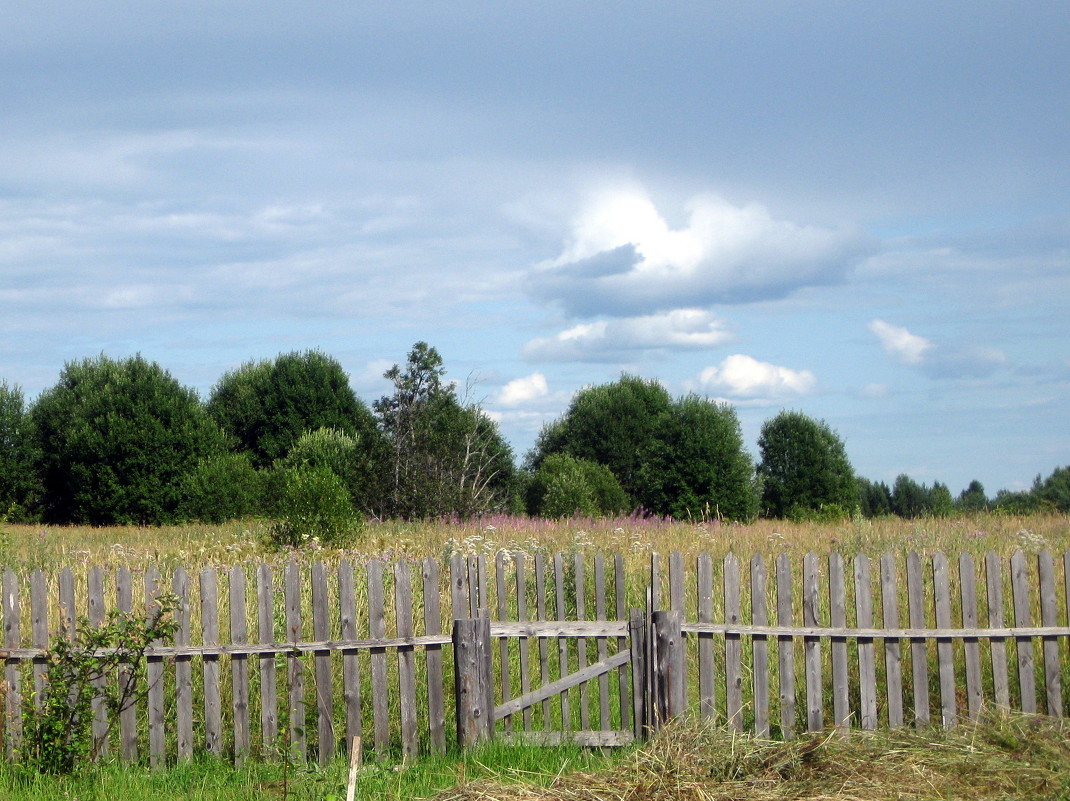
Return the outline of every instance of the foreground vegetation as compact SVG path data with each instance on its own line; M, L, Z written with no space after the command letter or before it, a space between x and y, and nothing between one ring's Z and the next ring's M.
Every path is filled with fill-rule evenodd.
M902 729L894 731L810 734L782 744L682 721L643 746L608 754L569 748L537 748L494 744L466 752L421 758L410 763L378 763L364 766L357 776L357 798L387 801L429 797L444 801L582 801L601 798L675 801L823 799L829 801L929 799L1002 799L1009 801L1070 798L1070 727L1063 721L1010 715L949 731ZM114 764L94 765L70 777L47 777L0 762L0 797L13 801L52 799L156 801L243 801L257 799L343 799L346 793L347 767L342 759L320 769L251 762L239 769L207 759L153 772L143 767Z

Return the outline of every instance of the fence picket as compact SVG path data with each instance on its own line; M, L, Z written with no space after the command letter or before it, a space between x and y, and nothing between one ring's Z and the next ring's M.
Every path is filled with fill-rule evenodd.
M784 739L793 739L796 723L794 638L789 635L782 635L777 637L779 677L779 692L781 732ZM781 626L791 626L793 622L791 564L789 555L783 551L776 559L777 607L777 623Z
M373 715L373 730L374 748L380 757L386 756L390 743L390 727L388 703L388 692L385 647L379 647L370 649L371 684ZM373 640L385 638L386 634L383 574L383 565L379 559L373 559L367 564L369 632Z
M259 655L261 736L262 740L262 750L265 754L276 752L278 748L278 708L276 654L264 652ZM269 565L262 563L257 567L257 603L258 641L263 644L275 642L274 621L274 592L272 571Z
M982 680L979 642L978 638L966 638L964 642L964 650L966 678L967 715L972 722L978 720L983 703ZM975 568L973 557L969 554L961 554L959 561L961 612L963 629L976 629L979 624L978 619Z
M499 551L495 557L495 579L498 620L508 620L508 593L506 588L505 565L505 551ZM501 703L507 703L512 697L511 677L509 667L509 641L505 638L501 638L498 644L501 669L500 676L500 683ZM512 731L513 727L512 715L503 718L503 727L506 732Z
M586 620L585 579L584 559L581 552L576 552L573 562L575 593L576 620ZM588 682L584 682L579 685L579 723L581 731L590 730L589 699L589 687ZM576 640L576 671L582 671L587 665L587 640L581 637Z
M10 759L21 749L22 737L22 713L21 678L18 661L7 660L5 666L5 683L6 691L4 699L5 704L6 756ZM4 571L3 584L4 641L6 649L13 650L21 646L20 626L19 581L14 571L9 568Z
M756 736L767 739L770 733L769 710L769 678L768 637L759 634L752 637L752 659L754 728ZM767 578L764 560L758 553L751 558L751 617L753 625L763 626L768 624Z
M713 720L716 716L716 682L714 664L714 635L711 631L698 634L698 657L700 712L701 717L707 720ZM697 556L697 616L700 623L713 623L713 573L712 558L708 552L704 551Z
M804 638L804 651L806 686L807 716L807 731L819 731L824 727L821 652L820 638L811 636ZM819 571L817 555L808 552L804 557L803 580L803 615L804 627L818 627L818 611L820 607L819 592Z
M159 768L165 764L166 756L164 681L164 661L162 656L150 655L146 655L146 666L148 729L150 764L151 768ZM160 592L160 575L154 566L150 566L145 570L144 579L145 607L146 618L150 618L158 608L157 598ZM151 643L149 647L163 645L158 639Z
M108 679L103 675L94 677L93 682L95 690L92 704L93 720L91 727L95 753L102 757L107 755L109 744L107 740L108 728L108 714L102 695ZM103 624L105 617L104 585L103 570L97 565L89 571L87 578L87 614L90 625L97 627ZM188 610L182 609L185 613L188 619Z
M956 700L956 688L954 654L951 638L937 638L937 651L941 704L942 724L945 729L954 727L958 720ZM937 551L932 558L933 581L935 612L937 629L946 629L951 627L951 607L950 578L947 559L943 553Z
M628 665L622 665L618 670L618 691L620 714L620 728L624 731L632 730L631 714L632 710L630 691L631 684ZM622 554L615 554L614 559L614 590L616 602L616 620L621 621L628 620L626 596L626 583L624 561ZM624 636L617 639L618 651L624 651L627 647L627 640ZM1070 560L1069 552L1067 559Z
M204 706L205 750L210 754L218 756L222 753L222 705L221 700L219 655L207 653L203 659L203 686ZM202 570L199 577L199 584L201 600L201 615L202 641L205 646L219 645L218 600L217 576L214 568L209 567Z
M413 646L403 645L398 647L399 704L402 744L402 752L405 757L414 757L417 752L418 737L416 699L415 654ZM408 561L402 558L395 564L394 574L396 634L400 638L411 638L415 636L413 614L411 571ZM509 669L506 661L504 669Z
M554 574L555 608L558 620L565 620L567 616L565 605L565 583L563 554L557 552L553 559ZM558 679L564 678L568 672L568 639L563 637L557 637L558 653ZM559 695L561 715L561 731L567 731L571 729L571 715L569 693L567 690Z
M131 700L124 704L118 713L119 721L120 751L121 757L124 761L136 761L138 757L136 703L133 702L135 675L129 667L120 668L118 680L120 689L126 692L129 688ZM126 614L133 614L133 591L131 571L127 568L122 566L117 572L116 581L116 605L119 611Z
M862 729L871 730L877 728L877 709L878 705L875 648L873 638L859 637L857 647L858 667L859 671L860 715L859 723ZM862 554L857 554L854 560L854 571L856 623L859 628L870 628L873 623L872 589L869 558Z
M180 655L175 657L176 754L179 760L189 760L193 754L193 703L192 680L192 656ZM190 633L191 617L189 599L189 580L187 572L182 566L178 566L172 575L172 591L177 599L175 644L179 646L188 646L191 640Z
M295 755L302 760L307 759L307 748L304 679L304 661L301 653L294 649L287 654L288 707L288 758ZM284 580L284 594L286 633L289 640L296 644L301 638L303 629L301 595L301 570L295 559L290 559L286 566Z
M923 726L930 724L930 702L928 684L928 671L927 644L925 638L911 638L912 687L916 725ZM920 558L916 552L912 552L907 555L907 592L909 621L912 628L922 628L926 625L924 584Z
M527 583L525 555L523 551L518 551L513 554L514 566L515 588L517 600L517 620L522 622L528 620L527 601ZM526 696L531 690L530 661L530 647L529 638L523 636L518 642L521 694ZM523 731L532 731L532 707L525 707L522 713Z
M1036 710L1036 694L1033 644L1030 637L1017 637L1016 641L1021 711L1027 714L1034 714ZM1031 623L1028 577L1028 569L1024 553L1020 549L1011 556L1011 580L1015 627L1029 627Z
M902 669L900 641L889 639L884 642L888 724L894 728L904 724ZM885 552L880 559L881 579L882 621L885 628L897 629L900 625L896 576L895 555Z
M352 749L354 742L360 742L363 732L361 713L361 688L358 651L354 649L347 649L342 651L343 701L345 709L345 745ZM348 559L341 559L338 568L338 590L340 634L344 642L357 639L357 630L354 567Z
M595 618L599 621L606 621L605 567L603 555L599 552L595 557L594 565L595 599ZM599 730L606 731L610 730L609 687L609 677L608 673L602 673L598 679L599 715ZM596 637L596 654L598 662L604 662L608 656L608 648L606 636Z
M335 756L336 744L333 722L333 681L330 662L330 651L318 651L313 655L314 666L318 745L317 750L319 764L325 765ZM321 560L317 560L312 566L311 579L313 626L313 636L318 641L327 641L330 637L330 621L329 598L325 568Z
M742 730L743 691L742 658L742 644L740 635L730 633L725 636L726 715L730 726L738 730ZM724 622L729 625L741 624L740 571L739 560L732 552L724 558Z
M849 728L851 715L849 692L847 641L845 637L833 637L830 644L833 684L833 702L834 724L837 728ZM847 624L846 605L846 590L843 557L836 551L829 553L828 562L828 572L830 607L830 625L834 628L845 628Z
M547 621L546 569L545 557L541 551L535 554L537 621ZM538 638L538 645L540 668L540 679L543 686L550 682L549 659L549 645L546 638ZM551 703L549 699L542 701L542 714L543 728L548 730L550 726Z
M1048 715L1062 718L1062 701L1061 670L1058 640L1052 636L1042 637L1044 665L1046 709ZM1054 561L1050 552L1045 548L1038 556L1038 569L1041 622L1042 626L1057 626L1057 605L1055 583Z
M988 551L985 557L986 589L989 627L1002 628L1004 624L1003 577L1002 562L994 551ZM996 707L1003 709L1010 709L1010 703L1006 641L1001 637L993 637L989 641L993 679L993 691Z
M428 723L431 750L439 753L444 752L446 747L445 732L445 714L443 682L442 645L428 645L425 650L425 662L427 671ZM438 561L431 557L424 559L422 566L424 622L424 634L432 635L441 633L441 620Z

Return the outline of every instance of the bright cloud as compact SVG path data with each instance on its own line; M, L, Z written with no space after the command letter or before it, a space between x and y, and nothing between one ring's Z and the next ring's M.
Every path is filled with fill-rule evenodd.
M501 405L515 407L545 396L549 394L549 388L545 376L539 371L528 376L516 379L505 384L496 397L496 402Z
M933 345L929 340L911 333L904 327L896 326L879 319L874 319L869 326L870 330L878 337L885 351L904 364L916 365L922 362L927 352L932 351Z
M612 360L627 352L667 348L685 350L704 349L717 347L731 341L732 335L724 322L708 311L697 309L678 309L667 313L581 324L550 337L531 340L524 347L524 357L533 360L564 361L581 360L589 361Z
M796 370L763 362L742 354L735 354L725 358L719 365L705 368L699 375L697 387L708 394L721 395L731 399L752 400L774 400L807 395L813 392L817 383L816 375L807 370Z
M643 189L611 189L594 196L573 222L571 237L559 258L539 266L531 276L530 289L540 299L560 302L569 313L578 316L610 315L617 316L722 302L734 303L782 296L803 286L836 283L873 248L868 237L855 229L834 230L776 220L759 204L738 207L715 195L700 195L687 202L688 223L678 230L671 227Z
M972 345L962 346L938 344L910 332L904 327L896 326L875 318L869 325L870 330L877 336L886 352L903 364L919 368L932 378L982 378L1007 365L1009 361L1003 351L994 348Z

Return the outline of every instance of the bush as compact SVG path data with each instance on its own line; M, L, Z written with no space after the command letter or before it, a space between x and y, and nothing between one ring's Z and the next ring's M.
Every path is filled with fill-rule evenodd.
M183 480L182 497L178 510L179 519L213 523L221 523L258 514L263 511L264 483L262 473L253 467L247 455L243 453L223 453L201 460Z
M284 468L321 467L328 469L340 478L348 490L354 507L369 513L380 500L384 491L384 483L382 477L382 449L362 447L361 438L337 429L322 427L304 434L285 457L277 463Z
M552 518L568 517L573 515L595 517L618 514L626 510L629 504L628 497L611 471L606 467L587 460L560 453L547 456L533 476L527 490L529 514Z
M327 467L302 466L294 468L286 467L277 469L274 483L277 490L275 513L277 519L271 528L270 541L276 547L299 547L311 544L321 544L336 547L342 546L359 531L362 521L352 504L348 490L342 480Z

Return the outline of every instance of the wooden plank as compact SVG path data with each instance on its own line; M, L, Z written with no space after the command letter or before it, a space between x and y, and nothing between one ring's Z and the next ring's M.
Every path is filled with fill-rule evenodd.
M626 650L617 653L603 661L596 662L522 696L513 699L495 707L494 712L495 721L519 712L567 690L604 675L631 660L631 653Z
M1016 641L1020 697L1020 710L1027 714L1035 714L1037 709L1033 644L1031 638L1019 637ZM1011 583L1014 613L1016 626L1031 626L1030 600L1028 568L1025 556L1021 550L1017 550L1011 557Z
M1058 639L1053 636L1042 637L1044 667L1046 708L1048 716L1063 717L1062 704L1061 670ZM1038 555L1038 569L1041 621L1044 626L1056 626L1058 621L1054 561L1049 550L1045 549Z
M32 644L37 648L47 652L49 645L48 586L47 577L40 568L33 570L30 579L31 625ZM43 655L32 659L32 672L34 688L34 708L40 710L46 681L48 661Z
M824 728L821 650L820 639L816 637L804 637L805 676L806 677L807 731L819 731ZM808 553L804 556L803 575L803 615L804 625L814 627L818 626L818 612L820 608L819 585L819 566L818 557L812 553Z
M964 643L964 654L966 677L967 716L970 721L979 720L983 703L983 694L979 638L965 638ZM959 559L960 602L963 629L974 629L978 627L978 616L975 565L973 558L969 553L962 553Z
M684 656L681 614L676 610L665 610L653 613L654 661L653 673L655 685L654 699L655 711L654 719L655 725L660 728L685 712L686 702L683 692L682 674L686 667Z
M388 701L388 686L385 647L371 649L370 656L373 721L373 738L375 751L380 758L384 758L388 752L390 744L390 727ZM386 633L385 614L385 606L382 562L378 559L372 559L368 565L368 598L369 630L372 640L384 638Z
M653 612L661 610L662 606L660 587L661 581L660 557L657 552L650 553L650 571L648 593L648 614L652 615Z
M455 689L455 704L457 711L457 742L462 748L487 740L493 736L494 724L494 712L491 663L490 625L488 617L484 613L476 617L453 620L453 637Z
M164 664L163 657L146 654L145 660L149 750L150 767L158 769L166 763L166 734L164 683ZM151 565L145 570L144 579L145 610L146 618L152 617L158 610L157 599L161 591L161 577L155 566ZM157 639L152 642L151 646L159 646L162 642Z
M597 553L594 560L595 608L595 616L598 621L606 621L606 582L604 558L601 553ZM609 674L601 674L598 679L599 713L599 728L603 730L611 729L609 698ZM608 656L608 645L605 637L598 637L596 641L596 652L597 662L604 662Z
M889 726L894 728L904 725L903 684L901 647L898 639L889 639L884 641L887 713ZM880 564L881 580L882 619L884 627L892 629L899 628L900 622L896 572L896 563L894 554L887 552L881 556Z
M204 708L205 750L213 756L221 756L223 747L222 722L222 708L220 684L220 667L218 655L206 654L203 658L203 686ZM207 567L200 572L199 583L201 602L201 622L203 643L210 646L219 643L218 586L215 568Z
M535 559L537 620L542 621L547 620L546 566L543 552L536 552ZM538 645L540 668L540 680L543 685L550 683L549 656L549 645L545 638L538 638ZM550 700L548 699L542 703L542 720L544 729L550 728L551 713Z
M192 656L175 656L175 679L176 753L179 760L184 761L192 758L194 749L193 720L193 689ZM191 638L191 615L189 593L189 578L185 568L179 565L172 575L172 591L178 600L178 608L174 616L177 626L174 641L177 646L189 646Z
M517 601L517 621L526 621L528 617L527 604L527 584L525 555L521 550L513 553L514 564L515 586ZM530 658L530 640L525 637L519 639L518 647L520 670L521 694L525 694L531 691ZM523 727L525 731L532 730L532 710L529 706L523 710Z
M361 678L359 664L359 653L355 648L342 651L343 699L345 710L345 742L351 744L362 741L363 734L361 700ZM341 559L338 566L338 583L340 626L340 635L344 641L357 639L356 596L353 564L347 559Z
M644 610L632 609L629 614L630 653L631 657L630 663L634 680L632 684L632 697L633 733L638 740L644 738L649 734L652 724L652 701L649 682L651 659L651 649L648 636L649 632L648 618Z
M847 639L843 637L833 637L830 646L831 657L834 724L837 728L846 729L850 724L851 712L849 694L849 677ZM844 565L842 555L837 552L831 552L828 557L829 577L830 623L833 628L846 627L846 589Z
M742 730L743 691L742 648L741 636L729 633L725 639L726 714L729 725L735 729ZM724 559L724 612L726 624L731 625L741 622L740 562L734 553L728 553Z
M410 645L398 648L399 705L403 757L413 758L418 752L418 731L415 662L415 651ZM400 558L394 567L395 615L397 636L406 637L414 636L413 604L411 570L407 560Z
M915 723L919 726L929 725L930 721L930 702L929 698L927 644L923 637L911 638L911 655L912 683ZM907 594L910 625L915 628L924 628L926 621L924 601L925 597L924 584L920 558L917 553L912 552L907 555Z
M278 752L278 708L277 685L276 652L266 652L259 655L260 695L261 747L264 753ZM275 643L276 639L274 629L274 591L272 570L268 564L260 563L257 568L257 605L258 639L261 644Z
M1003 579L1002 562L997 554L990 550L985 555L986 591L989 626L1002 628L1004 624ZM992 667L994 700L997 708L1005 710L1010 709L1010 701L1006 641L1003 637L988 638Z
M426 657L428 708L428 724L431 751L442 753L446 750L445 729L445 711L443 681L443 662L441 645L427 645L425 651ZM428 556L422 563L424 626L424 634L441 634L441 617L439 583L439 569L437 559Z
M76 629L77 617L75 583L74 575L68 567L64 567L60 572L58 578L59 624L59 629L63 636L70 640L76 637Z
M103 695L108 678L104 676L98 676L93 679L95 691L92 703L93 721L91 727L95 754L99 758L107 755L109 746L108 739L109 728L107 707L104 702ZM104 592L104 572L98 565L89 570L87 577L87 614L90 625L96 627L103 625L106 617L106 606Z
M317 757L320 765L327 765L336 755L336 741L333 717L333 682L330 651L324 650L316 653L313 658L317 717ZM326 570L321 560L317 560L312 566L311 581L313 636L320 641L330 637L330 606Z
M579 622L586 619L586 596L585 563L582 552L577 551L573 560L575 595L576 617ZM589 685L585 682L579 685L579 708L580 730L590 730L589 702ZM577 670L583 670L587 665L587 641L584 637L576 640Z
M714 660L714 635L710 633L698 634L698 656L699 710L700 717L706 720L714 720L716 716L716 682ZM696 563L697 573L697 615L700 623L713 623L713 564L711 556L706 550L698 555Z
M21 747L22 741L22 708L21 679L18 661L8 659L4 668L6 691L4 698L5 720L5 751L8 759L12 759ZM6 649L10 651L21 646L20 621L19 585L17 576L11 568L7 568L3 575L3 596L2 603L4 619L4 644Z
M770 734L769 701L769 647L767 635L752 636L753 691L754 730L757 737L768 739ZM752 623L756 625L766 625L768 621L767 576L764 560L760 554L756 554L751 558L750 569L751 591L751 613Z
M300 761L307 760L306 716L305 705L304 678L304 661L300 652L291 649L287 655L288 711L289 724L287 729L288 747L287 758L296 758ZM286 634L291 641L296 643L301 637L303 625L301 595L302 570L294 559L289 559L286 565L284 579L284 594Z
M680 613L681 621L687 620L685 605L685 585L684 566L682 554L677 549L669 553L669 608ZM684 699L688 698L688 674L690 670L686 668L687 660L687 638L682 641L684 652L685 668L682 673Z
M583 748L609 748L630 746L636 741L632 732L616 730L591 730L567 732L519 731L501 738L504 742L543 747L556 747L570 743Z
M554 557L555 608L558 620L564 620L567 614L565 604L565 582L563 556L559 551ZM558 663L558 677L562 678L570 672L568 664L567 639L557 637ZM566 690L559 695L561 718L561 730L567 730L572 728L569 694Z
M125 761L137 761L138 755L136 702L125 703L119 711L120 756ZM132 578L129 568L120 567L116 576L116 604L119 611L128 615L133 614L133 591ZM133 671L126 667L121 667L118 679L120 688L130 688L131 698L135 696L134 687L135 677Z
M942 724L945 729L955 727L958 721L954 654L951 638L941 637L937 639L937 649L941 705ZM935 615L937 629L951 629L951 604L950 577L947 559L943 553L937 551L932 558Z
M245 654L235 654L230 659L232 689L233 747L235 765L243 765L251 749L249 659ZM233 644L244 644L248 642L248 628L245 586L245 573L242 565L233 565L229 572L229 619L230 639Z
M499 620L508 620L508 592L506 588L505 567L505 551L499 550L495 556L495 578L497 605L497 616ZM498 643L499 651L500 677L499 683L502 702L508 701L512 697L511 676L509 653L509 641L505 638L501 638ZM512 732L513 722L510 716L503 720L504 731Z
M451 618L456 619L471 615L468 597L468 578L466 562L462 554L458 552L453 552L450 557L450 578Z
M618 690L620 725L621 730L628 731L632 730L631 712L632 708L630 691L631 683L629 676L629 665L622 665L618 670ZM622 621L628 620L626 588L626 576L623 555L617 553L614 557L614 588L616 615L616 619ZM627 648L627 639L621 635L617 640L617 648L619 653Z
M877 693L876 658L873 638L859 638L857 642L857 652L859 675L859 724L863 730L876 730L878 720L877 715L878 700ZM873 613L872 590L869 558L862 554L857 554L854 559L854 579L856 624L863 629L873 625Z
M785 740L793 739L795 731L796 708L795 697L795 675L794 638L790 635L778 635L779 699L781 735ZM792 581L792 571L790 557L785 551L776 558L777 604L777 623L782 626L791 626L793 622Z

